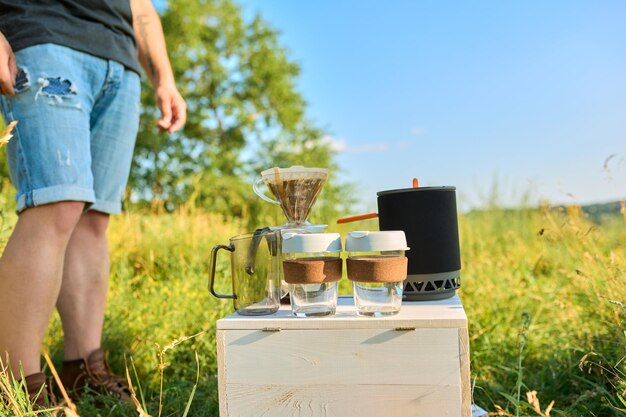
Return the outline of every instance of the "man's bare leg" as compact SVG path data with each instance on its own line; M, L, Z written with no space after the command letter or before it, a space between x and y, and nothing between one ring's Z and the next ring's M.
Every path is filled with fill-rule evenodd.
M66 247L84 207L83 202L60 202L27 209L21 213L14 230L0 259L0 351L3 361L8 353L14 376L19 379L19 365L23 366L24 376L40 372L40 354L41 346L60 288Z
M66 361L85 358L101 346L101 339L106 303L109 273L109 255L106 237L109 215L95 211L87 211L82 215L75 228L66 249L62 285L57 304L63 325L64 333L64 357Z

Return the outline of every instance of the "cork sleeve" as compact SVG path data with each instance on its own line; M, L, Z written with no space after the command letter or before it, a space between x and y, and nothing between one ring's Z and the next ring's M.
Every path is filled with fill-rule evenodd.
M302 284L327 283L339 281L342 276L342 259L338 257L320 257L316 258L303 258L283 261L283 271L285 281L290 284Z
M387 257L381 256L379 257L353 257L347 259L347 270L348 280L359 282L378 282L382 283L389 282L398 282L403 281L407 278L408 261L408 257Z

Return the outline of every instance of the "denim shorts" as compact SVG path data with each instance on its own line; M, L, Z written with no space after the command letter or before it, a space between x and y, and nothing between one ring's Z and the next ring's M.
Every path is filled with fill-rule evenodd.
M125 68L122 64L54 44L42 44L22 49L15 53L19 72L15 86L16 96L0 96L0 105L5 122L18 121L13 138L6 147L11 180L17 190L16 198L18 213L27 208L62 201L85 201L89 209L112 214L120 212L122 199L130 169L140 113L140 80L138 74Z

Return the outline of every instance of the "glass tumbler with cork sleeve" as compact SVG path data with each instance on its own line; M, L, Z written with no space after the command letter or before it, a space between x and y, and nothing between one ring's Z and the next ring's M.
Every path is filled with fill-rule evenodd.
M282 252L284 281L288 282L292 312L297 317L315 317L326 316L335 314L337 302L338 282L342 276L342 261L340 254L342 247L340 235L336 233L291 233L287 232L282 235Z
M376 317L397 314L401 308L403 289L403 282L407 276L408 260L404 253L408 249L405 235L403 231L381 231L377 232L363 231L356 231L348 233L346 241L348 279L352 281L356 310L358 315Z

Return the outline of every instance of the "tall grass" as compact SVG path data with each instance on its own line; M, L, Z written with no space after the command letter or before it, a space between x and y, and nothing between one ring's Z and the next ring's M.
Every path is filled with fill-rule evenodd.
M461 221L464 266L462 298L469 318L472 356L472 371L476 378L475 400L480 404L499 405L507 412L537 414L531 403L520 404L518 396L511 398L519 385L518 377L522 371L521 389L529 392L535 390L544 402L556 401L551 415L626 415L617 409L623 397L625 370L623 358L626 353L626 311L622 304L626 297L626 219L616 217L601 225L589 223L576 206L563 212L544 207L540 210L492 211L471 214ZM523 339L516 337L523 315L531 318Z
M539 416L625 416L626 365L626 218L616 216L600 225L590 223L579 210L560 211L544 207L538 209L516 210L493 209L460 216L463 268L461 296L469 318L474 402L499 415ZM210 248L218 243L227 243L229 237L246 231L244 226L233 221L198 210L182 210L172 214L128 213L113 218L109 235L112 264L111 281L104 342L112 367L120 373L125 373L124 352L132 359L130 371L142 409L153 416L161 415L218 416L215 339L215 320L233 311L231 303L210 297L206 289ZM118 416L139 415L134 406L123 407L113 401L106 402L105 409L95 407L98 401L88 398L77 404L81 416ZM62 332L59 320L55 314L45 341L57 368L62 360ZM0 246L5 243L15 217L10 210L1 210L4 225L0 223ZM228 260L225 255L218 264L219 290L228 291ZM0 401L0 415L14 415L3 406ZM359 228L375 227L374 222L355 226Z

